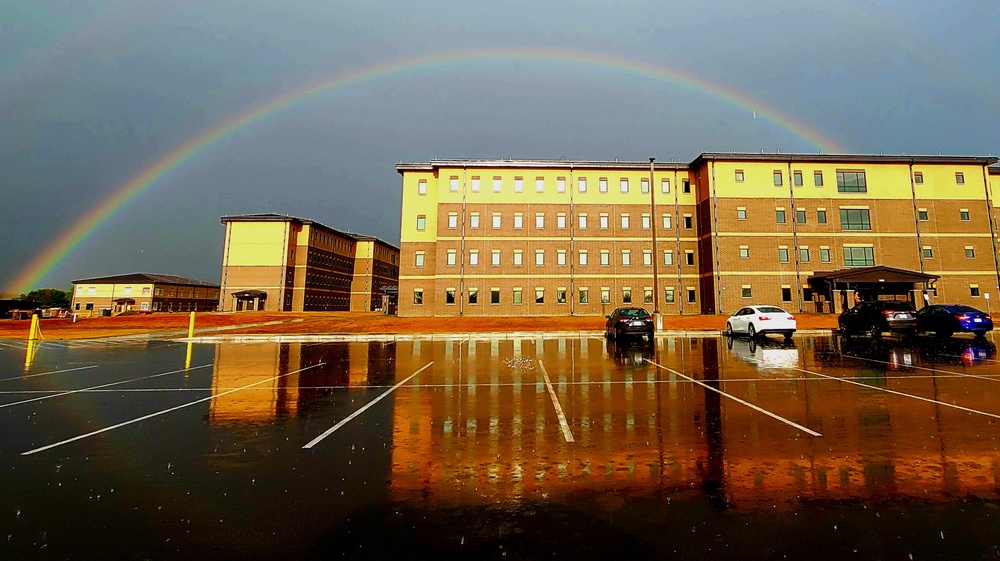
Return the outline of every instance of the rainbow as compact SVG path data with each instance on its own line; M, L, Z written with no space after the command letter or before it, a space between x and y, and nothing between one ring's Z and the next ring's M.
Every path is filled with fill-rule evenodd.
M420 71L466 62L519 61L565 62L640 75L697 90L751 112L828 153L844 153L843 148L831 139L792 116L746 94L691 74L646 62L600 53L548 48L509 48L500 48L454 51L394 60L368 67L341 72L287 92L252 107L203 131L175 148L125 182L81 217L40 252L22 269L8 286L8 292L21 293L32 289L107 220L140 194L156 184L171 172L234 133L316 94L402 73Z

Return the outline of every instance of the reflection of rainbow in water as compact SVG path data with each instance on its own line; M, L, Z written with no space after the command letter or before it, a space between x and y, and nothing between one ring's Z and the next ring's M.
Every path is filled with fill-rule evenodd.
M182 165L245 128L321 93L353 86L378 79L400 78L407 75L424 73L436 69L472 63L521 62L544 63L592 68L620 75L640 77L687 88L745 110L821 150L830 153L844 152L843 148L833 140L796 118L746 93L676 69L608 54L549 48L496 48L447 52L391 61L355 70L341 72L287 92L250 108L205 130L176 147L117 188L72 224L25 266L9 284L8 291L18 293L30 290L63 261L98 228L135 198Z

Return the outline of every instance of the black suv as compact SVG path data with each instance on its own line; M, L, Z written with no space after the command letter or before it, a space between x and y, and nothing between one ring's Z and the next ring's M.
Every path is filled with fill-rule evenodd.
M879 337L884 332L893 332L908 336L916 333L917 326L916 311L914 307L907 302L897 301L869 301L860 303L838 316L838 324L841 332L846 335L865 332L874 337Z
M618 339L628 335L635 335L646 336L652 344L654 332L654 325L653 318L644 308L618 308L610 315L606 316L605 336L609 339Z

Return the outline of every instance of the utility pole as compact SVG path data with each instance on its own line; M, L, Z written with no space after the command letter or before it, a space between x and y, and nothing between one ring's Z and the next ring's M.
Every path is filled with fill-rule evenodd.
M652 235L652 259L653 277L654 321L658 329L662 327L661 323L659 307L659 300L657 252L655 197L654 166L655 157L649 157L650 168L649 185L649 189L651 201L650 223Z

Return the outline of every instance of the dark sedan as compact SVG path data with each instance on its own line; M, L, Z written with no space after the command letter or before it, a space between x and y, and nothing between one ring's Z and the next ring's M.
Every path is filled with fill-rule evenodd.
M987 331L991 331L993 327L991 316L975 308L964 305L932 305L922 309L917 313L918 331L934 332L939 337L948 337L957 332L971 332L977 337L983 337Z
M628 308L618 308L611 314L606 317L605 336L610 339L618 339L630 335L646 336L651 343L653 339L654 329L653 318L644 308Z
M846 335L868 332L873 337L879 337L884 332L894 332L906 335L913 335L917 329L916 311L912 305L906 302L898 301L868 301L860 303L838 316L838 324L841 332Z

